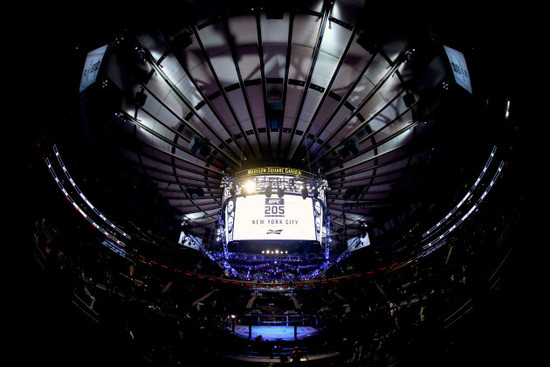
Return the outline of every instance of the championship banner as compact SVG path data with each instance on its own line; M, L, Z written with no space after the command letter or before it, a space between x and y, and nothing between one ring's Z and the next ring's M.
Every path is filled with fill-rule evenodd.
M94 83L95 83L101 63L105 53L108 46L106 45L89 52L87 55L80 83L79 92L81 92Z
M454 76L456 83L465 89L470 93L472 93L472 88L469 74L465 59L463 53L447 46L444 46L445 51L449 60Z
M366 233L362 236L360 236L353 238L347 240L348 247L348 251L352 252L353 251L361 249L365 247L370 246L370 239L368 233Z

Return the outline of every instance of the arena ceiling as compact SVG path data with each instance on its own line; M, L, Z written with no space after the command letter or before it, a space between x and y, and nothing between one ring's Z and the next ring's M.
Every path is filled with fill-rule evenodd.
M326 177L329 184L328 203L334 235L368 222L379 226L392 217L448 199L481 169L495 141L485 141L486 127L474 110L477 106L470 94L455 84L443 46L450 45L469 55L471 43L459 41L454 33L434 25L393 17L390 6L374 7L361 1L341 0L337 1L261 2L251 1L219 6L205 2L192 2L176 15L167 14L161 21L142 17L127 27L123 21L105 28L97 19L98 32L88 31L86 44L80 48L79 74L83 65L83 54L103 45L108 45L95 85L80 93L79 113L84 130L95 146L116 154L115 161L120 169L150 183L182 221L187 221L196 234L215 228L221 203L221 178L246 168L262 166L286 166L297 167Z

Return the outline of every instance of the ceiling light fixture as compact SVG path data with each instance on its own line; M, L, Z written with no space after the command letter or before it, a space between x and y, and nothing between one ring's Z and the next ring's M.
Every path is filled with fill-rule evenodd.
M301 185L300 187L300 191L303 199L305 200L308 196L308 191L305 185Z

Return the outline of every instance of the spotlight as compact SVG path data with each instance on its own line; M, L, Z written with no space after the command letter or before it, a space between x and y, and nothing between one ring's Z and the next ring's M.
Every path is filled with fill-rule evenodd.
M143 107L147 99L147 95L142 91L137 91L135 98L136 105L139 107Z
M242 189L242 193L243 197L247 195L248 194L253 193L256 189L256 185L254 181L252 180L248 180L244 182Z
M205 196L205 193L203 189L199 187L200 188L193 188L189 190L189 193L192 199L195 200L200 197L202 197L201 198Z
M300 188L301 194L303 199L305 200L307 198L308 194L307 188L303 185L301 185Z
M316 198L317 199L319 195L319 192L316 186L313 191L313 195L315 199Z
M407 92L403 98L404 103L407 108L410 108L415 104L416 100L414 94L410 93L412 92Z
M248 192L253 192L255 189L255 185L254 181L250 180L249 180L244 183L245 188L247 191Z

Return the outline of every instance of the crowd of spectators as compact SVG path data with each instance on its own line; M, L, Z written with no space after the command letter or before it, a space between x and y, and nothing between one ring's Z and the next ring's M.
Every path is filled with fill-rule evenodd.
M315 316L322 333L313 340L298 341L305 355L335 351L340 354L331 361L346 365L384 365L422 357L433 349L439 351L438 358L447 358L452 351L452 340L440 339L446 320L465 304L475 303L476 292L487 288L487 262L490 252L502 253L499 240L509 223L498 219L489 222L484 215L484 221L472 221L464 236L453 237L448 245L431 256L412 261L393 271L369 277L365 276L342 279L309 289L291 291L298 305L289 302L289 292L266 292L269 302L282 305L289 311ZM227 285L161 270L147 262L131 261L110 251L92 231L85 235L87 230L76 225L74 236L58 229L59 224L44 218L33 223L33 237L46 269L57 274L56 279L63 279L68 290L81 299L86 307L98 314L101 323L108 323L121 335L121 345L160 365L177 365L183 361L200 364L204 357L219 358L224 355L242 355L271 356L275 344L235 338L227 331L227 315L241 315L251 310L246 307L254 293L250 288ZM191 271L216 271L204 260L204 266L193 250L186 250L187 264ZM289 358L294 342L287 342L282 349L284 358ZM258 299L250 306L259 305L262 295L255 292Z
M224 272L197 251L177 247L163 248L162 244L151 245L146 241L147 232L134 228L135 238L140 238L130 246L143 256L121 256L102 244L105 239L67 205L67 210L56 210L54 215L46 211L28 225L35 257L44 270L45 278L52 283L89 317L86 322L101 325L126 355L137 355L145 365L184 366L223 361L225 365L243 365L243 356L292 362L292 352L298 346L303 363L360 366L397 365L429 360L437 364L450 364L458 355L459 341L452 332L475 317L475 310L481 308L488 296L506 285L497 271L509 266L505 262L514 244L512 233L518 218L521 198L513 197L509 191L497 187L496 194L487 198L488 205L484 205L448 239L446 244L428 256L413 258L387 270L369 275L353 255L348 258L326 275L336 277L311 287L279 289L262 289L219 281ZM243 315L251 312L301 314L315 321L321 333L313 338L285 342L241 339L232 334L228 322L229 315L235 315L238 323L247 323ZM171 266L170 270L154 265L146 257ZM172 271L174 263L183 271ZM261 306L267 303L273 305L272 309ZM331 356L323 359L314 356ZM62 347L56 352L63 353Z

